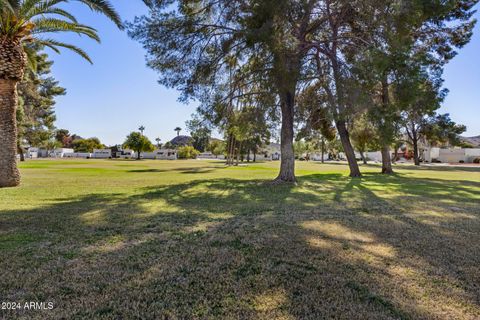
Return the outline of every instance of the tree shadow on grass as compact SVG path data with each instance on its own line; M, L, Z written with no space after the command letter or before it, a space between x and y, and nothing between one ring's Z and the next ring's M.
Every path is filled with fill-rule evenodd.
M0 212L2 238L24 234L24 241L0 251L0 266L5 272L0 282L6 300L54 300L57 308L49 313L20 312L15 314L30 318L150 318L226 318L257 319L291 318L300 319L340 318L398 319L419 318L474 318L480 314L478 280L480 227L478 207L466 203L465 198L478 203L478 183L465 188L463 181L449 181L368 175L361 179L351 179L336 174L301 176L298 186L287 185L274 187L261 180L249 181L230 179L197 180L185 183L144 188L134 195L112 194L94 194L26 211L6 210ZM423 208L434 208L437 215L422 215ZM442 197L446 202L430 203ZM409 203L403 203L402 197L408 197ZM452 204L459 210L451 211Z
M130 170L127 172L132 173L153 173L174 172L178 172L188 174L203 173L207 173L222 169L225 167L215 166L211 166L209 167L188 167L172 168L160 169L156 168L144 169L138 169Z

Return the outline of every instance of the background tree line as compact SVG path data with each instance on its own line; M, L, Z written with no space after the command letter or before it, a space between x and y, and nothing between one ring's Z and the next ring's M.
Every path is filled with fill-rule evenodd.
M443 1L427 0L271 0L207 1L181 0L158 1L144 0L150 10L149 14L138 18L128 26L130 36L142 43L148 53L148 65L160 73L160 83L180 90L185 101L195 99L201 103L197 114L225 134L229 151L242 148L251 128L280 128L281 150L281 166L277 182L295 182L295 163L294 140L301 132L306 140L315 136L332 137L333 128L349 163L351 177L361 176L354 150L352 139L363 153L365 149L362 135L373 134L382 154L382 173L392 173L391 148L405 132L414 148L416 163L420 157L418 153L419 136L434 132L431 120L449 117L434 114L447 93L442 88L442 69L470 39L476 21L472 18L473 8L478 1L462 0ZM253 119L247 115L256 114Z

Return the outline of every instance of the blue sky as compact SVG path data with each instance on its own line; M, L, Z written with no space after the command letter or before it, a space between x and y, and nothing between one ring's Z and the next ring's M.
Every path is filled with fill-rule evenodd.
M109 145L123 142L127 134L142 125L146 127L145 134L153 140L158 136L165 142L177 135L173 130L176 126L185 127L185 122L195 110L196 104L186 105L177 101L178 93L174 90L168 90L157 83L158 75L145 66L144 51L139 44L130 39L125 32L118 31L106 18L92 13L78 5L70 4L71 9L81 22L93 26L98 29L102 39L101 44L73 35L63 35L57 38L78 44L90 54L94 62L93 66L74 54L64 50L61 55L51 54L51 58L55 61L52 73L62 86L67 87L67 95L59 98L56 106L57 118L56 126L85 137L96 136ZM440 112L449 112L454 120L468 126L467 136L480 135L480 61L478 57L480 53L480 23L472 40L445 69L445 85L450 92ZM124 20L130 21L137 15L144 14L146 10L141 0L115 0L115 5Z

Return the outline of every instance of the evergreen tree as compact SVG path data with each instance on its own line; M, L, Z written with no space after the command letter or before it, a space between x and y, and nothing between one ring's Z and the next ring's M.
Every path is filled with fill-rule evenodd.
M54 125L56 118L54 109L56 97L66 94L66 90L58 85L58 82L50 75L53 62L49 61L47 55L40 50L41 46L30 46L32 59L34 59L35 70L31 69L26 72L22 82L18 85L19 103L17 111L18 135L17 141L20 154L24 154L23 145L34 146L39 147L48 141L53 138L55 126Z

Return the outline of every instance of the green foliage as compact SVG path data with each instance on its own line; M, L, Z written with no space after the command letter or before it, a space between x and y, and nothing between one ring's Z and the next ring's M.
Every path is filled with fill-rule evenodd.
M472 144L468 142L464 141L461 141L455 145L459 146L458 147L466 149L471 149L476 147Z
M212 154L216 156L225 154L226 150L226 145L224 141L216 140L214 140L209 143L207 150L211 152Z
M449 144L450 146L454 146L461 145L460 135L466 131L466 127L463 125L456 124L450 117L448 113L446 114L439 114L429 118L426 123L423 129L423 132L429 142L433 145L442 145Z
M164 150L165 149L175 149L176 147L169 141L167 142L163 145Z
M138 153L137 154L138 159L140 159L140 153L143 152L150 152L154 150L154 146L149 139L145 136L138 132L131 132L127 137L123 145L124 148L128 148L133 150Z
M178 158L181 159L196 159L200 152L197 150L192 146L183 146L178 148Z
M143 44L148 53L148 65L160 73L160 83L182 91L182 99L196 98L201 102L199 113L224 132L229 144L228 150L241 149L252 139L257 146L258 139L249 137L249 120L238 115L246 108L253 108L275 124L269 128L278 127L281 112L282 135L283 157L289 157L295 119L303 131L297 138L306 138L320 131L323 138L328 140L340 135L354 177L360 175L351 146L347 124L368 110L378 140L383 147L391 145L401 134L401 116L411 113L423 120L435 110L444 93L440 88L442 68L471 37L475 21L472 17L477 1L463 0L441 1L436 0L394 1L367 0L363 1L340 0L336 1L255 0L251 1L215 1L172 0L168 1L145 1L150 10L149 15L141 17L128 27L130 36ZM293 161L286 161L281 179L290 181L294 171ZM302 111L302 94L306 90L305 107ZM332 121L336 124L338 131L332 130Z
M206 124L206 122L201 120L198 115L193 115L191 120L187 121L186 124L187 128L190 132L190 134L193 140L192 144L195 149L201 152L205 152L208 148L211 134L211 129Z
M41 148L42 147L50 151L56 149L56 148L60 148L62 146L59 142L54 139L50 139L45 141L41 144Z
M58 129L57 131L56 129L54 136L57 141L62 144L63 147L70 147L72 142L73 142L71 137L70 134L69 130L65 129Z
M100 41L97 32L94 28L79 23L75 17L70 13L62 8L59 4L67 3L69 0L58 0L54 1L44 0L31 0L27 1L9 0L1 0L0 13L0 37L10 41L26 43L34 43L48 47L58 53L60 48L65 48L73 51L81 56L90 62L92 62L90 58L86 52L76 46L48 38L48 34L60 32L71 32L86 36L96 41ZM101 13L114 22L119 28L123 28L121 19L108 0L77 0L77 2L84 4L93 11ZM29 54L30 50L25 50ZM30 67L35 67L33 63ZM47 36L41 37L42 34Z
M72 145L76 153L77 152L92 153L94 149L102 149L106 147L101 143L99 139L95 137L92 138L84 139L77 139L72 142ZM58 140L57 143L59 143Z
M368 119L366 114L365 114L355 120L353 124L352 129L350 132L351 138L356 150L362 153L366 152L370 150L378 150L380 147L378 141L378 136L373 126Z
M18 141L22 144L26 144L32 146L40 146L45 142L52 138L56 118L54 110L55 102L56 97L66 94L66 90L58 85L58 83L51 75L51 67L53 63L49 61L47 55L41 52L42 47L37 45L29 47L32 53L32 58L35 59L36 71L28 70L25 75L23 81L19 83L18 87L19 101L17 112Z

